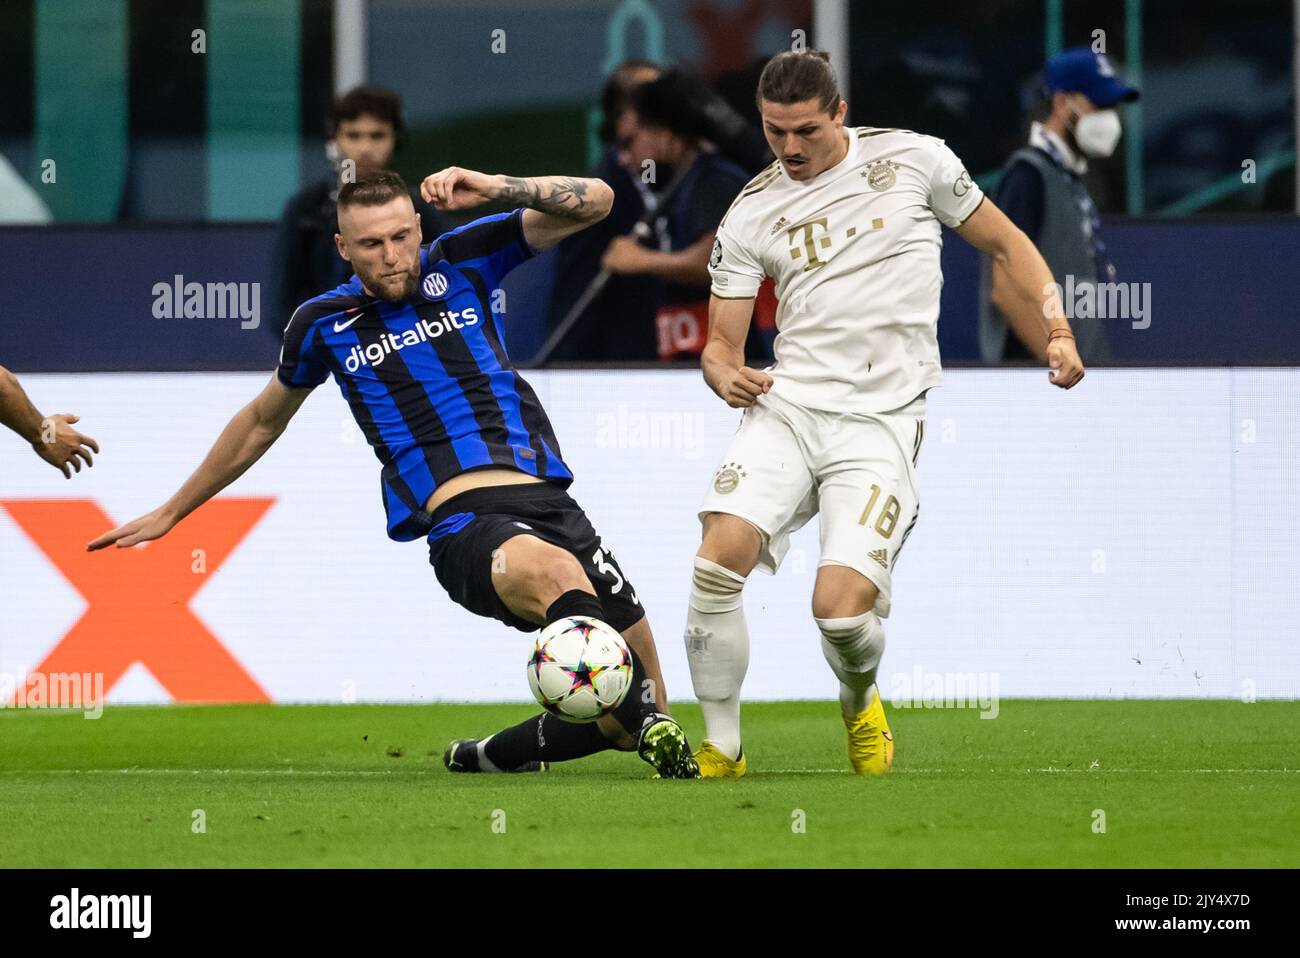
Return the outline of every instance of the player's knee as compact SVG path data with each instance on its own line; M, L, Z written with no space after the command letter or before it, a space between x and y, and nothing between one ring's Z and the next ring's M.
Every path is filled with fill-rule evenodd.
M874 609L879 593L878 587L863 575L845 567L823 567L817 578L812 597L812 614L815 619L837 619L859 616ZM827 573L827 568L834 568L837 572Z
M540 602L548 604L565 593L574 590L593 592L593 587L582 567L573 555L557 547L550 547L543 562L537 570L534 580L534 591Z
M531 605L544 610L558 597L572 590L592 592L592 586L581 565L570 552L532 536L517 536L503 545L494 559L494 574L507 578L512 589L531 600Z
M745 520L727 514L711 513L704 517L702 544L697 553L698 557L717 564L743 577L748 575L756 565L763 538L756 528Z
M873 586L869 591L854 595L839 593L825 594L814 592L812 604L812 614L815 619L831 619L848 618L862 615L874 608L878 591Z

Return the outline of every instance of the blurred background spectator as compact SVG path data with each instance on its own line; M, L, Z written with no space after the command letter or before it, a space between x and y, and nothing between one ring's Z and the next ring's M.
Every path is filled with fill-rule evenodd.
M646 60L630 60L620 65L606 79L601 95L600 160L588 173L605 181L614 189L614 205L607 219L563 241L557 250L554 283L548 311L547 331L553 331L570 313L602 268L602 256L616 238L630 235L653 201L649 186L621 160L616 133L636 88L659 77L660 67ZM552 361L594 360L613 361L650 361L656 357L654 321L660 283L651 273L627 273L611 276L598 294L585 306L549 356Z
M689 359L698 356L706 342L710 277L708 264L718 224L752 174L717 152L697 135L692 118L692 89L684 90L679 72L673 71L633 89L630 107L622 112L615 128L621 160L632 175L649 183L653 206L653 230L644 237L616 236L603 254L602 265L616 275L649 276L658 280L654 321L656 353L660 360Z
M1118 77L1105 55L1084 47L1057 54L1045 66L1041 99L1029 135L1029 144L1014 153L1003 170L993 198L997 205L1037 245L1059 286L1075 290L1084 284L1113 283L1118 275L1102 238L1100 216L1084 180L1090 161L1106 161L1112 156L1123 132L1118 106L1138 99L1139 93ZM984 361L997 362L1006 359L1045 360L1047 343L1037 322L1027 326L1019 314L1002 312L1007 296L1007 277L987 256L981 256L980 348ZM1080 357L1089 365L1111 357L1103 318L1068 314ZM1066 293L1067 311L1072 302Z
M334 127L321 128L335 96L359 84L383 86L405 101L406 143L390 162L411 183L444 166L553 172L600 172L619 192L619 205L603 233L524 265L510 278L507 342L521 360L533 354L594 276L605 248L645 214L648 187L618 166L612 132L630 87L671 66L687 66L743 120L735 142L715 123L712 139L691 126L681 132L753 175L742 154L758 125L752 98L758 65L771 54L798 44L830 48L846 90L850 124L910 128L945 139L992 195L1007 157L1025 144L1043 62L1072 45L1101 49L1143 96L1125 115L1125 135L1113 160L1090 164L1083 181L1106 225L1107 248L1129 279L1155 283L1160 315L1146 332L1109 328L1115 361L1252 362L1298 349L1283 320L1291 300L1284 286L1296 207L1294 21L1292 1L1058 0L917 0L897 5L773 0L579 0L564 4L497 3L492 31L453 0L175 0L166 4L105 0L7 0L0 44L0 151L25 183L5 195L38 197L53 219L52 231L11 225L4 236L18 303L40 301L40 266L73 247L91 272L71 295L87 298L70 316L108 313L104 322L64 328L58 350L35 351L20 330L0 328L0 350L23 370L22 356L61 368L263 368L273 361L271 337L215 325L188 324L185 343L153 348L150 287L179 275L194 281L259 283L266 326L278 328L297 300L337 281L271 276L276 263L323 262L327 230L314 199L333 175L321 162ZM621 274L553 355L555 361L657 361L655 276ZM979 360L979 261L959 243L948 242L939 337L946 361ZM1260 279L1254 292L1211 288L1216 271L1247 270Z
M297 306L346 281L353 271L339 255L334 238L337 231L336 199L343 180L388 167L406 137L400 96L381 87L358 86L335 100L326 124L329 137L324 150L332 171L292 197L286 205L277 230L271 264L271 321L262 325L279 338ZM443 216L421 198L417 181L410 189L425 241L429 243L448 228Z

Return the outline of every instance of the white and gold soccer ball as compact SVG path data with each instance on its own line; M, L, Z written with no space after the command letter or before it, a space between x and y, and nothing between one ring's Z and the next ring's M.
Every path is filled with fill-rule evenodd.
M572 722L592 722L616 709L624 700L632 683L633 665L630 651L622 638L612 627L597 619L585 616L570 616L550 624L540 633L528 660L527 673L530 687L538 702L550 713L561 719Z

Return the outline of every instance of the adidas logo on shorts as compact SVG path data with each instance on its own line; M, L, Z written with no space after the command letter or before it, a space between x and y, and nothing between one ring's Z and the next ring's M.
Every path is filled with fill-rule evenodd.
M869 557L877 562L884 568L888 569L888 553L886 547L868 552Z

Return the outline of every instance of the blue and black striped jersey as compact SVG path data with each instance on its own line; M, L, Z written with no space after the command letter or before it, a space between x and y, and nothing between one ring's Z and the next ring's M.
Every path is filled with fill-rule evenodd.
M367 296L358 277L298 307L286 328L278 374L284 385L297 388L315 388L332 372L356 420L382 464L381 484L390 538L406 541L428 533L430 519L423 506L436 487L462 472L485 467L510 467L566 487L574 477L563 461L550 423L534 392L514 368L505 350L501 319L490 307L503 276L533 254L522 233L522 210L485 217L446 233L421 250L419 290L404 303L394 304Z

